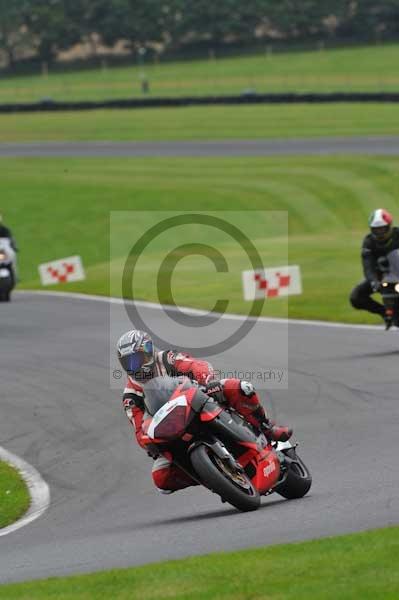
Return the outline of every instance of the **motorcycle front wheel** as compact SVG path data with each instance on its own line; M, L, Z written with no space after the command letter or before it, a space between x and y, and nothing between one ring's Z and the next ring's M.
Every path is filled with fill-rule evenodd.
M295 448L291 448L283 452L291 459L288 465L288 471L285 478L282 483L275 487L275 491L286 499L295 499L300 498L306 495L310 489L312 482L312 478L309 470L297 454Z
M204 485L220 496L224 500L239 510L244 512L255 510L260 506L260 497L258 492L244 471L233 469L231 465L215 454L210 447L202 444L194 449L191 453L191 462L196 472Z
M0 302L10 302L11 298L10 292L1 292L0 290Z

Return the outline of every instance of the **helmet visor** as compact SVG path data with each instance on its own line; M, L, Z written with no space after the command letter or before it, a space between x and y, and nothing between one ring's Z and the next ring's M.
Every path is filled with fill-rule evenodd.
M133 373L139 370L143 367L152 365L153 360L154 356L153 351L153 343L148 341L143 344L142 349L141 349L134 353L120 358L121 363L126 372Z
M383 241L387 239L389 237L391 229L390 225L385 225L387 226L376 227L372 227L371 230L372 234L375 239L379 241Z

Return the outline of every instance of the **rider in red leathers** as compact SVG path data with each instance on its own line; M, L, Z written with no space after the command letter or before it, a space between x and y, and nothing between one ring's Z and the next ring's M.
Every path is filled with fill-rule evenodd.
M188 354L175 351L160 351L156 350L149 335L143 331L133 330L126 333L120 338L117 348L119 361L128 375L123 397L123 405L126 415L135 429L137 442L144 448L142 427L144 410L145 383L157 376L186 376L200 384L203 390L218 401L232 407L253 425L264 431L268 438L277 441L287 441L292 434L292 430L286 427L277 427L268 419L252 384L238 379L223 379L215 382L213 367L207 361L195 359ZM154 460L152 474L154 483L161 492L168 493L196 484L189 476L174 465L172 455L167 452Z

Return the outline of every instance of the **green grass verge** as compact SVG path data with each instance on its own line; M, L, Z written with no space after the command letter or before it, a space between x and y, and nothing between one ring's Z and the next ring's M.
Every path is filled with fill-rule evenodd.
M399 135L398 104L360 104L269 105L223 106L126 110L105 110L78 112L0 115L0 142L47 141L117 141L202 140L280 138L368 135Z
M27 487L25 483L17 471L12 467L6 463L0 461L0 529L16 521L28 510L30 502L30 496Z
M132 569L115 570L95 574L52 579L19 584L3 585L0 589L0 597L9 600L40 600L50 598L61 600L94 600L108 598L115 600L163 600L168 598L177 600L308 600L312 598L319 600L397 600L399 593L399 571L397 567L397 558L399 551L399 527L287 545L281 545L241 552L215 554L182 560L156 564Z
M210 60L202 60L146 65L145 71L150 83L152 96L165 96L239 93L248 88L255 89L259 92L312 91L324 92L335 91L390 91L399 89L399 77L397 67L399 59L399 44L355 48L273 54L265 52L256 56ZM90 70L60 74L52 74L48 77L39 76L9 77L0 79L0 103L20 101L36 101L45 97L70 100L137 97L141 95L140 82L140 70L133 63L131 67L115 68L104 70Z
M74 254L81 254L87 273L87 281L50 288L109 295L109 211L133 211L131 221L122 222L112 236L126 241L113 252L111 270L115 274L121 273L126 247L141 230L134 211L229 210L246 211L246 228L252 217L251 210L272 210L287 211L289 216L289 262L303 267L304 295L290 298L288 311L291 317L376 323L376 318L351 308L347 299L351 288L362 276L360 262L360 244L367 227L367 216L372 209L381 205L397 214L398 208L398 159L394 157L299 157L222 159L5 159L0 162L0 175L2 183L2 211L8 223L13 227L21 248L20 260L22 283L25 288L39 288L37 264ZM229 292L229 310L245 314L249 305L243 301L240 277L242 257L232 245L223 248L235 266L229 278L218 277L207 259L187 258L177 266L173 282L177 303L210 309L217 299ZM154 284L156 272L165 255L162 244L145 253L140 275L135 282L135 298L158 301ZM286 239L258 226L254 230L254 239L262 254L266 265L274 266L286 257ZM281 299L267 302L262 313L269 316L286 316L288 303ZM201 281L201 295L197 290Z

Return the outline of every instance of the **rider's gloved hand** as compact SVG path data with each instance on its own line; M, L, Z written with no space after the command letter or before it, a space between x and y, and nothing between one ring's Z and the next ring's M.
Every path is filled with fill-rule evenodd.
M260 429L268 438L268 433L269 435L271 431L274 424L274 421L270 420L271 419L266 419L260 423Z
M156 459L160 456L160 453L156 445L154 444L147 444L145 448L147 455L155 460Z
M204 385L200 386L200 389L205 393L211 397L217 402L221 404L226 402L224 395L223 388L222 384L217 380L213 380Z
M380 282L376 280L370 282L371 286L372 289L374 293L382 291L381 290L382 286Z

